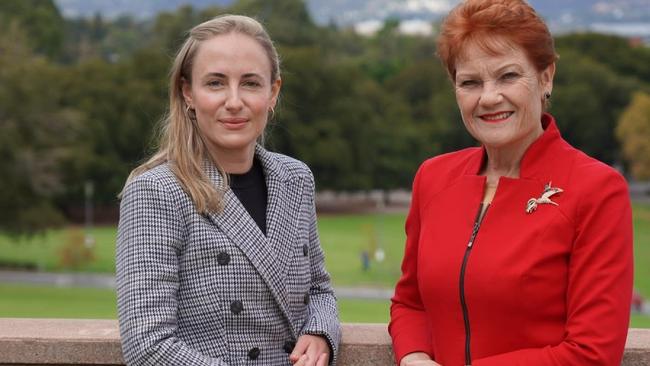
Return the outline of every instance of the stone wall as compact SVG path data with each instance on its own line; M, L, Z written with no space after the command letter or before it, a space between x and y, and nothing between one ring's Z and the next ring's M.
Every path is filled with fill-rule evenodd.
M123 365L117 322L112 320L52 319L22 319L0 318L0 366L13 365ZM339 366L386 366L394 364L386 324L344 324ZM630 329L627 342L623 366L635 366L650 365L650 329Z

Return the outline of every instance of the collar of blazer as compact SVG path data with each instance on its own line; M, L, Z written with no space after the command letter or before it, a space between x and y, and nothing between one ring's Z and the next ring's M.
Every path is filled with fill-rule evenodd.
M271 292L291 327L293 335L296 339L300 329L291 320L288 303L286 284L287 269L296 250L295 232L301 212L300 208L304 197L312 192L304 192L305 179L296 179L301 177L288 169L278 155L269 152L257 144L255 153L264 170L268 193L267 212L267 236L265 236L232 191L228 189L224 195L225 203L223 211L219 213L209 213L209 217L247 257L260 275ZM205 162L207 176L217 185L222 185L223 179L212 162Z

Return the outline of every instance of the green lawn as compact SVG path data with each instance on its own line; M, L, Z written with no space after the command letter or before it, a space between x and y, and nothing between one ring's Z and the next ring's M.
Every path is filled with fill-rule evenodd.
M381 287L392 287L399 275L399 268L402 255L404 239L404 214L392 214L390 215L375 215L323 216L319 218L319 224L322 246L326 252L327 268L331 273L336 285L365 285ZM70 228L49 231L43 234L28 238L18 239L0 234L0 262L9 262L29 264L43 271L74 271L114 273L114 264L116 229L112 227L101 227L92 229L91 233L96 242L92 250L94 259L75 267L65 267L62 255L64 247L80 242L81 228ZM382 248L386 254L386 259L380 263L373 261L368 271L364 272L361 267L361 252L365 250L369 251L374 248Z
M393 287L400 274L400 268L405 238L404 229L405 214L391 214L389 215L357 215L323 216L319 217L319 229L322 247L326 254L326 266L332 277L335 286L360 286ZM362 271L361 255L363 251L373 252L375 248L385 251L385 259L380 262L372 260L367 271Z
M70 318L109 319L117 319L116 300L115 291L105 289L49 287L26 285L0 284L0 317ZM341 320L345 322L379 322L384 323L388 321L389 317L388 311L389 301L355 300L347 300L343 299L338 302L340 308Z
M56 272L67 271L75 271L109 273L114 273L114 265L116 230L114 226L94 228L90 233L96 242L92 249L93 259L77 267L65 267L64 250L67 246L83 246L83 229L76 227L70 227L58 230L51 230L44 233L29 237L19 238L10 237L5 235L0 235L0 263L9 262L32 265L40 270Z
M35 286L24 286L0 284L0 317L64 318L113 319L117 318L115 293L111 290L101 289L75 288L62 288ZM389 310L390 302L386 300L359 300L339 299L338 303L341 321L345 322L368 323L387 323L389 319ZM636 328L650 328L650 316L633 315L630 326Z
M114 290L87 288L64 288L26 285L0 284L0 317L60 318L113 319L117 317L116 306L116 296Z
M650 301L650 204L633 204L634 222L634 232L635 282L635 286L644 297Z
M318 218L322 245L326 253L327 267L336 286L359 286L392 287L398 277L404 242L404 214L384 215L345 215L333 216L323 215ZM69 317L115 318L114 294L107 290L49 288L0 284L0 316L41 317ZM51 231L43 235L17 241L12 238L0 235L0 262L8 261L30 263L45 271L79 271L112 273L114 269L114 245L116 232L114 227L100 227L91 231L96 241L93 251L94 259L76 268L63 268L61 256L62 246L79 242L80 229L74 228ZM635 286L646 298L650 298L650 204L634 204L635 251ZM341 318L348 322L385 322L388 318L388 303L384 301L340 300ZM361 251L382 248L385 252L385 259L381 262L372 261L369 271L362 271L360 257ZM636 327L650 327L650 317L634 316L631 324Z

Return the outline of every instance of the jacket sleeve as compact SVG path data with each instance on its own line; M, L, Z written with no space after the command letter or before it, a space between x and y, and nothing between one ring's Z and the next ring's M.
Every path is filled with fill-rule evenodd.
M310 258L311 284L309 292L309 317L300 334L307 334L320 335L326 338L330 347L332 354L330 360L331 366L336 364L341 333L340 325L336 300L331 284L329 275L325 268L324 254L320 244L317 225L314 197L314 186L313 177L310 173L310 178L308 182L309 187L307 189L311 192L309 201L310 209L309 248Z
M120 207L120 220L118 229L116 269L118 312L123 354L127 365L187 365L228 366L220 360L208 357L192 349L184 342L176 336L177 328L177 291L179 286L178 267L178 259L184 236L185 227L170 194L156 181L137 178L126 187Z
M420 230L420 206L421 202L420 185L423 168L421 167L415 177L413 185L411 205L405 226L406 234L406 240L405 251L401 269L402 275L396 286L391 306L391 319L389 325L389 330L392 340L396 363L400 365L400 360L407 354L414 352L424 352L434 359L429 323L420 294L418 284L418 253Z
M537 349L525 349L475 360L473 366L512 366L516 365L537 366L579 365L588 366L620 365L623 353L628 329L632 290L633 272L632 248L633 244L631 209L626 183L621 176L608 169L607 174L586 175L590 182L582 197L575 214L576 232L569 264L569 274L567 300L566 338L559 344Z

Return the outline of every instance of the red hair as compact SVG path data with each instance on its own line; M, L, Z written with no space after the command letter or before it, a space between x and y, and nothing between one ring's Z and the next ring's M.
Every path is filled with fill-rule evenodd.
M521 48L538 71L542 71L558 59L554 47L554 41L545 23L530 5L525 0L465 0L451 11L442 24L437 41L437 53L453 81L456 73L455 64L469 44L476 44L490 54L499 55L506 46L516 46Z

